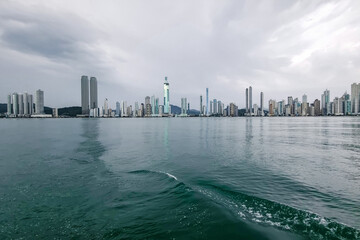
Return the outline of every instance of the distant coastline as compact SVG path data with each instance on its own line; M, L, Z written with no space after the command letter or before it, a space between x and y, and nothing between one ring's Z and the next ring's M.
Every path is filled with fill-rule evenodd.
M70 107L57 108L58 112L58 117L49 117L52 118L90 118L87 116L81 116L81 106L73 106ZM246 116L246 109L238 109L238 117L254 118L265 117L280 117L284 118L289 117L339 117L344 116L355 117L360 115L330 115L322 116L324 115L316 116L303 116L299 115L283 116L268 116L268 111L265 110L265 116ZM200 116L200 112L191 108L190 113L187 117L193 118L194 117L223 117L225 116L216 115L204 116ZM181 112L181 108L177 106L171 104L172 111L172 115L167 117L184 117L180 116ZM6 109L7 105L3 103L0 103L0 118L8 118L12 119L14 117L6 117ZM100 117L103 118L163 118L160 116L133 117L125 116L127 117L111 117ZM50 107L44 107L45 115L51 115L54 109ZM29 116L25 116L23 117L15 117L18 118L42 118L40 115L39 117L33 116L34 117Z

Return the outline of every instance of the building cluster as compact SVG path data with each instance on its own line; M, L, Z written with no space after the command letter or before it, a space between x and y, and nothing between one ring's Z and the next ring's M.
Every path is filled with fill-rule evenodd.
M351 95L346 92L340 97L336 97L331 101L329 90L325 90L321 96L321 100L317 99L313 102L309 102L306 94L303 95L301 101L297 98L290 96L285 100L277 101L274 99L269 99L268 112L264 108L264 93L260 92L260 104L253 104L252 86L245 89L245 100L246 104L245 109L241 109L233 102L229 104L225 105L222 101L215 98L209 101L209 89L206 87L205 99L200 94L200 110L196 115L194 110L190 111L190 104L185 97L181 98L181 111L175 116L184 117L190 116L211 117L264 116L333 116L360 115L360 83L353 83L351 86ZM176 111L172 112L170 104L170 90L168 80L166 76L163 85L163 104L161 104L161 98L154 96L146 96L144 103L135 102L134 106L127 104L127 101L116 102L116 110L109 107L108 99L105 99L102 107L98 107L98 89L96 77L81 76L81 114L76 116L81 117L161 117L174 116ZM7 95L7 108L6 117L58 117L58 111L56 108L52 109L52 114L45 114L44 107L44 92L40 89L36 91L34 99L32 94L24 93L15 93Z
M7 95L7 109L6 116L11 118L24 117L22 118L31 117L51 117L51 115L45 114L44 107L44 92L40 89L35 92L35 100L32 94L24 93L15 93Z
M96 77L90 77L90 82L88 76L82 76L81 79L81 101L82 115L85 116L98 117L105 114L107 115L109 112L109 110L107 106L106 109L100 109L98 106L98 96L97 81ZM105 100L106 104L107 100ZM104 106L105 108L105 103Z
M344 93L342 97L336 97L330 102L330 90L325 90L321 96L321 100L317 99L313 103L309 103L305 93L302 97L302 102L298 98L294 98L290 95L287 100L277 101L273 99L269 100L269 116L332 116L356 115L360 112L354 107L359 105L359 94L360 84L354 84L351 86L352 90L351 98L347 92Z
M104 104L101 108L98 106L97 81L95 77L90 77L90 84L87 76L81 76L81 101L82 113L79 117L156 117L171 116L171 111L169 93L169 82L166 76L163 86L164 90L164 102L161 106L159 98L154 95L152 97L146 96L145 99L145 103L141 103L135 102L134 108L131 104L128 107L127 101L116 102L116 108L114 112L109 106L108 99L104 99Z
M351 85L351 96L345 92L342 97L336 97L330 102L330 90L325 90L321 97L321 100L317 99L312 103L308 103L307 95L303 94L302 101L289 95L288 100L277 101L273 99L269 99L269 107L267 113L264 108L264 93L260 91L260 104L253 104L252 86L245 89L245 100L246 104L245 109L241 110L234 102L226 105L221 101L215 98L209 101L209 89L206 88L205 100L200 94L200 110L198 116L203 117L209 117L213 116L217 117L258 116L318 116L341 115L356 115L360 114L360 84L355 83ZM173 116L169 102L169 84L166 76L164 85L164 101L162 106L160 103L160 98L154 96L145 96L145 103L135 102L134 106L130 105L128 106L126 101L116 102L116 109L114 112L108 105L108 100L105 98L104 105L100 110L97 103L97 82L95 77L90 78L90 96L89 93L89 79L84 75L81 79L82 88L82 112L84 116L97 117L154 117ZM190 116L190 104L185 96L181 100L181 112L176 116L185 117Z

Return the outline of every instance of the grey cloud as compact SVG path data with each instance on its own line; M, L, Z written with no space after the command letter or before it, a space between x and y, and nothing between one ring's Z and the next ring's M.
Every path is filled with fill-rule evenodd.
M227 103L234 101L240 105L244 106L244 88L252 84L254 92L254 102L258 103L258 93L264 90L267 101L270 97L279 100L288 96L300 97L304 93L309 94L309 100L319 98L322 91L326 88L330 88L332 96L341 94L350 87L351 83L359 80L359 70L355 67L359 64L360 31L357 23L360 21L360 5L358 1L199 1L178 2L170 4L166 1L111 1L104 3L85 1L76 1L71 7L60 1L53 1L48 4L39 2L35 7L30 4L10 1L0 4L0 52L9 53L8 58L0 57L0 69L3 73L0 83L6 83L12 89L24 83L22 79L25 73L33 76L33 82L43 86L50 96L56 96L59 89L73 89L61 104L79 105L79 79L82 74L95 75L99 80L99 103L107 96L113 106L116 100L142 101L146 95L162 96L162 82L165 75L169 77L173 104L179 104L181 97L187 97L193 106L197 108L199 95L205 93L205 88L210 87L210 97L220 99ZM50 105L58 105L59 98L48 98ZM56 90L49 82L57 85ZM17 50L17 54L9 52ZM11 83L6 79L12 79Z

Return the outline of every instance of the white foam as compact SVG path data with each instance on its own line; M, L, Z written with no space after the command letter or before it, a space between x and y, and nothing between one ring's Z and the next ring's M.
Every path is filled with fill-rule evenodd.
M165 172L160 172L163 173L170 177L171 178L175 179L173 180L178 180L175 176L169 173Z

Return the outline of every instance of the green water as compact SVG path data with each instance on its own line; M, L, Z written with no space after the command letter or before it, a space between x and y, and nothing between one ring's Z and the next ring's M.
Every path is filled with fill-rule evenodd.
M0 121L0 239L231 239L360 239L360 118L333 117L310 118L250 118L124 119L6 119Z

